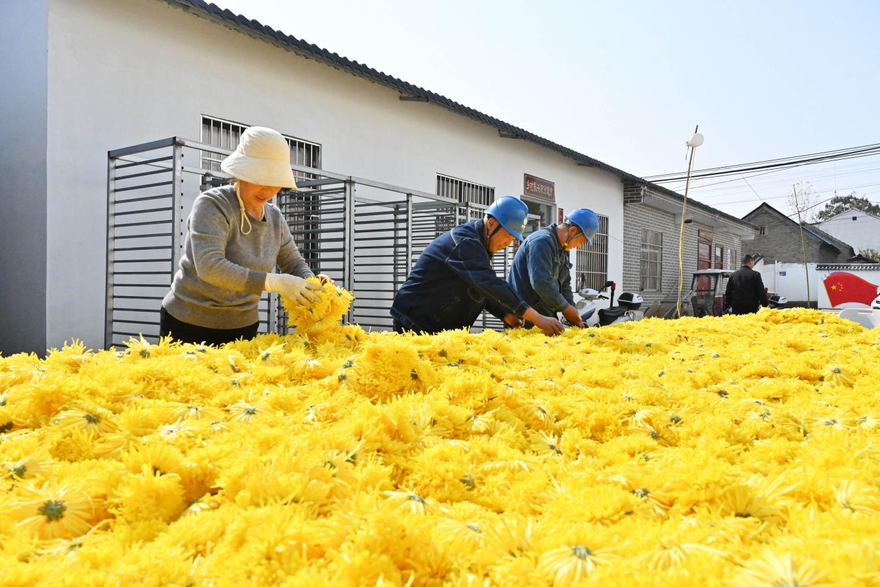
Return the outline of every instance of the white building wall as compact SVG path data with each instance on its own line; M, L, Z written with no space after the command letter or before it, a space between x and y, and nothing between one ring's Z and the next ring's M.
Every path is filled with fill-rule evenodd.
M46 47L48 31L47 0L0 1L0 70L2 77L0 84L0 167L3 171L3 193L0 197L0 219L3 225L0 238L0 355L23 351L44 352L46 342L46 218L47 62Z
M177 9L159 0L50 0L48 155L48 343L55 346L76 335L92 346L102 345L104 299L106 154L108 150L174 135L198 139L202 113L247 124L260 124L323 145L323 168L434 193L437 172L493 186L497 196L522 193L523 172L556 181L558 205L568 210L584 205L610 217L609 279L622 278L622 183L612 174L577 166L574 161L532 143L500 138L496 129L430 104L400 101L396 92Z
M857 209L853 209L816 224L817 227L838 239L852 246L856 253L867 249L880 250L880 219Z
M775 263L767 264L762 261L754 268L761 273L763 282L768 289L787 298L790 305L804 306L808 298L807 284L809 283L809 299L812 306L824 310L852 308L868 308L868 303L847 302L834 306L830 301L825 281L832 273L839 272L850 273L873 284L880 284L880 273L877 269L877 265L865 265L853 264L831 265L832 269L825 264L808 263L806 272L802 263Z
M821 299L822 291L822 286L816 263L808 263L806 272L802 263L789 263L777 262L768 264L763 260L755 265L755 270L761 273L764 285L769 291L785 297L791 304L806 305L808 299L814 308ZM826 305L818 307L823 308L831 307L827 304L827 294L825 294Z

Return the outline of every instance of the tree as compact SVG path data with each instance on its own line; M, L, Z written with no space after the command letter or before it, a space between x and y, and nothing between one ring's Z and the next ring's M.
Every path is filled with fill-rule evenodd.
M803 261L807 285L806 289L807 295L807 304L809 308L810 302L809 271L807 261L807 254L804 231L804 225L807 221L809 217L814 215L818 197L818 195L813 192L811 184L799 182L793 186L792 192L788 194L788 206L793 209L797 215L803 255Z
M792 213L798 215L798 222L809 222L815 215L817 205L820 197L813 191L812 186L809 182L799 182L793 186L792 191L787 194L787 204Z
M873 203L865 197L857 196L855 190L847 196L836 196L829 201L823 209L816 214L815 218L816 222L825 220L853 208L875 215L880 216L880 205Z
M872 248L863 249L858 251L858 254L864 257L871 259L876 262L880 263L880 251Z

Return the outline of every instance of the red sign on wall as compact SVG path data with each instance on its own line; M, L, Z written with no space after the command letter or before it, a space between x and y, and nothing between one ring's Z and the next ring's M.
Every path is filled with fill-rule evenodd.
M555 183L529 174L524 174L524 195L539 199L548 202L555 203Z
M559 209L558 207L558 224L562 224L564 221L565 216L564 211L564 209L560 207Z

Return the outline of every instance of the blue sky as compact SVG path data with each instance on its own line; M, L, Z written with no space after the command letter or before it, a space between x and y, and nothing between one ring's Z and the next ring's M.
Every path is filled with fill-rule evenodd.
M880 1L671 1L597 2L450 1L435 3L392 0L299 2L275 0L217 0L218 5L451 98L640 176L686 170L684 141L698 123L707 140L697 153L697 169L880 142ZM785 210L785 195L795 181L809 181L821 199L856 192L880 203L880 156L769 174L748 180L696 187L691 196L739 217L763 201Z

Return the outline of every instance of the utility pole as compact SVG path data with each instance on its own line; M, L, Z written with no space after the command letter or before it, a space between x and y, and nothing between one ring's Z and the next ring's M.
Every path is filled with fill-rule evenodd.
M695 154L696 148L702 145L704 141L704 137L698 131L700 125L696 125L694 133L686 142L689 155L689 160L687 178L682 205L679 246L679 273L678 288L676 304L676 317L681 319L682 315L681 307L682 303L683 275L683 245L685 233L685 225L687 210L687 202L691 175L693 171Z
M801 204L798 195L796 183L793 187L793 194L795 206L798 217L802 246L807 292L807 307L809 308L811 304L810 291L810 280L809 269L807 263L807 257L805 239L803 223L801 217Z

